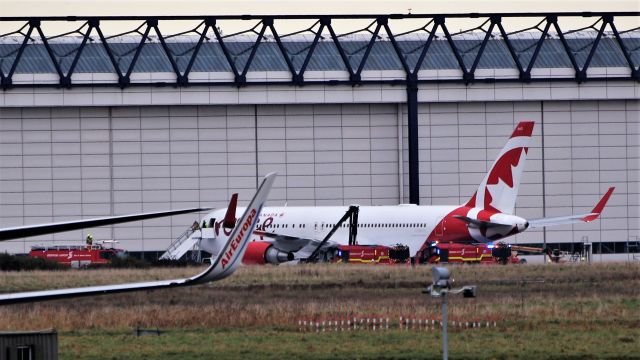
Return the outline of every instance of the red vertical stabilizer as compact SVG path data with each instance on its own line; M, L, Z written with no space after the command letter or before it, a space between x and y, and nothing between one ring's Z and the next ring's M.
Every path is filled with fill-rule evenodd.
M234 193L232 196L227 210L223 221L223 227L226 228L230 229L234 228L236 221L236 212L238 193Z

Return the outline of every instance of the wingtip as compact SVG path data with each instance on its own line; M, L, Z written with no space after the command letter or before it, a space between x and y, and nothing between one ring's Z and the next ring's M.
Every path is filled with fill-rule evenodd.
M582 221L586 222L590 222L597 219L599 217L605 206L612 194L615 189L615 187L609 187L609 188L593 209L591 213L583 218L582 217Z

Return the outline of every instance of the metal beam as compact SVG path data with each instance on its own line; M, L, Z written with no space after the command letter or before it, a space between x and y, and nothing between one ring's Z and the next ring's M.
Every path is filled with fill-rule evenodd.
M407 94L408 131L408 145L409 185L409 201L413 204L419 205L420 201L419 188L419 170L418 115L418 84L414 75L409 75L407 81L407 86L406 90Z
M461 74L459 78L442 80L434 79L416 79L420 83L429 82L433 83L454 82L466 84L486 82L532 82L531 74L544 42L560 41L575 73L574 81L581 82L587 80L640 80L640 69L633 63L632 55L614 24L614 19L637 20L640 16L640 12L558 12L553 13L493 13L437 14L349 15L277 15L165 16L153 17L129 16L79 17L0 17L0 23L12 21L27 21L26 25L15 31L0 35L0 39L10 36L21 42L20 48L1 55L0 61L10 62L10 69L7 74L0 73L0 81L4 91L15 87L100 86L175 86L194 85L215 86L290 85L294 86L347 84L352 85L383 84L406 85L408 75L417 75L426 56L440 50L431 50L436 30L440 28L451 50ZM233 81L212 82L189 82L188 77L194 63L201 53L208 29L212 29L215 35L213 42L221 49L234 77ZM129 80L152 28L155 32L160 45L169 60L171 71L176 74L176 81L150 80L134 84ZM70 78L85 47L102 44L119 80L112 83L88 84L72 84ZM48 37L40 26L43 21L52 22L82 22L89 25L89 29L78 43L77 54L72 60L71 70L66 75L61 71L58 60L53 52L50 40L66 37L70 39L73 32ZM517 79L502 79L493 77L477 78L476 72L487 45L493 36L492 31L496 26L520 75ZM257 47L270 40L263 37L268 27L291 75L291 81L274 80L260 81L247 81L247 74L258 57ZM349 76L348 80L329 79L305 81L304 74L319 45L323 30L329 31L327 35L333 43ZM619 44L631 75L613 75L588 77L587 70L604 36L603 32L606 24L610 25L614 35L613 41ZM52 63L60 79L59 83L14 84L12 78L20 62L33 61L22 56L26 48L32 46L44 46L49 58L42 63ZM577 66L575 55L570 45L575 41L564 36L583 29L564 31L558 25L558 17L578 17L602 19L603 25L599 32L594 28L594 44L582 69ZM404 74L395 79L364 80L362 73L373 57L375 43L382 27L394 49ZM446 19L463 19L484 20L483 24L490 24L471 67L467 68L463 59L469 52L455 39L456 35L476 31L482 27L477 27L451 34L445 25ZM300 71L296 71L281 38L310 31L315 36ZM192 32L198 34L198 40L185 72L181 74L177 66L177 60L165 40ZM119 63L125 55L116 55L107 42L114 38L134 33L141 35L139 43L132 49L134 56L128 68L120 68ZM249 32L258 35L244 64L237 63L241 57L231 53L227 45L227 38ZM526 67L518 60L522 55L527 56L530 49L516 50L512 35L525 31L537 31L542 34ZM198 20L205 24L204 30L201 34L195 29L168 36L163 34L158 24L166 21ZM316 33L309 28L287 34L280 34L274 20L281 20L312 19L320 26ZM144 24L134 30L104 38L101 26L104 22L133 21L144 20ZM258 24L249 30L224 36L216 24L218 20L252 21L259 20ZM388 20L417 19L425 20L427 25L411 31L393 35ZM501 21L506 18L543 18L536 26L507 33ZM337 35L332 20L373 20L367 28ZM366 45L352 54L345 51L346 35L368 33L373 34ZM399 36L426 31L429 35L426 40L419 40L419 47L411 46L413 50L405 51L398 40ZM406 59L418 48L423 49L414 68L410 70ZM94 28L100 40L96 43L88 37ZM352 66L353 56L362 57L356 67ZM547 76L540 81L558 81L558 78ZM30 38L34 29L41 39ZM556 33L554 37L548 32L552 25ZM425 28L432 23L434 28L430 32ZM627 30L640 33L639 28ZM545 22L544 31L539 26ZM369 28L375 24L375 31ZM255 28L261 25L258 33ZM28 25L28 31L22 32Z

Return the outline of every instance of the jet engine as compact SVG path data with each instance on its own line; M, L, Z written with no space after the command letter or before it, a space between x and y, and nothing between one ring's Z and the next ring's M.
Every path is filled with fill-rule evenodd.
M249 243L243 258L243 263L247 265L272 264L278 264L294 260L294 254L291 252L285 252L277 249L271 243L263 241L255 241Z

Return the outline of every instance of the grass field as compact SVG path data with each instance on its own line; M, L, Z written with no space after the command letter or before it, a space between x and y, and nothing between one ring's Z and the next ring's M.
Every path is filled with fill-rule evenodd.
M62 359L89 359L290 358L440 358L440 329L397 329L398 318L440 320L440 301L420 293L430 279L430 267L321 265L271 267L243 267L233 276L218 283L188 288L52 301L43 303L0 307L0 330L26 330L56 328L60 334L60 354ZM450 297L449 321L478 321L495 323L496 327L473 329L452 329L450 335L450 358L512 358L529 359L552 358L640 358L640 264L611 264L496 266L456 266L451 269L458 285L474 284L478 286L477 298ZM198 272L198 268L68 271L64 272L0 272L0 292L18 291L183 277ZM300 332L298 320L314 321L341 320L355 317L388 317L392 325L390 330ZM162 335L135 337L132 332L135 327L162 329Z

